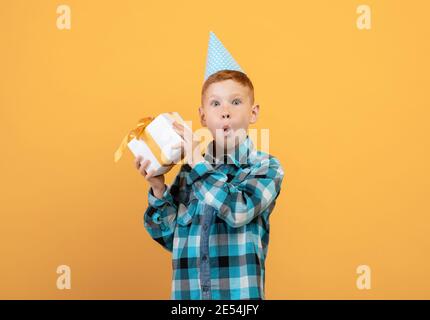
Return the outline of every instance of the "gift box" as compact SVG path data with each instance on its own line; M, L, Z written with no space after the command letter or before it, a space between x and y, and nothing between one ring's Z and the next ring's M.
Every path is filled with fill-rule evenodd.
M150 165L145 169L149 172L155 170L154 176L164 174L172 168L172 164L175 164L181 161L183 154L179 148L173 150L171 147L184 141L181 137L173 128L173 123L175 120L189 129L180 115L176 112L168 112L161 114L154 118L148 117L141 119L135 129L131 130L126 136L119 147L114 156L114 161L117 162L121 157L124 151L127 147L136 157L140 155L145 159L150 159Z

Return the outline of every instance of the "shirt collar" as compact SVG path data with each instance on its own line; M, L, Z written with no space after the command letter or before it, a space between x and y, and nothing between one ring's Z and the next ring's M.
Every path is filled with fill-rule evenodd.
M248 135L247 135L245 139L235 147L235 149L228 153L223 156L216 157L216 145L214 139L209 143L204 154L204 159L208 161L209 163L217 165L224 164L233 164L239 168L244 165L248 164L248 159L251 154L254 150L254 145L252 141Z

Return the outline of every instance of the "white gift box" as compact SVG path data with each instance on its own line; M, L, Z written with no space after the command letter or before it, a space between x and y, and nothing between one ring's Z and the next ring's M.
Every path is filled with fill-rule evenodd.
M163 174L170 170L172 163L178 163L181 159L181 150L170 148L174 145L178 145L182 140L181 136L173 129L173 122L176 120L187 128L189 128L177 112L162 113L152 120L145 128L145 133L151 137L158 146L160 150L151 150L150 146L143 140L134 138L127 143L128 147L134 155L136 157L141 156L145 159L149 159L150 163L145 171L149 172L153 170L155 171L154 176ZM170 165L163 165L158 159L162 159ZM162 154L158 155L153 153L161 151Z

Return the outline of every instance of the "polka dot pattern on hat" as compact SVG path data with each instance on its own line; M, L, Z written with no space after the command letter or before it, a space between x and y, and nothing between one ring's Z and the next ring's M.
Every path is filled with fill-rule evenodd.
M212 31L210 32L206 66L205 76L204 81L211 75L221 70L234 70L244 72L239 65L234 59L227 49L225 48L221 42Z

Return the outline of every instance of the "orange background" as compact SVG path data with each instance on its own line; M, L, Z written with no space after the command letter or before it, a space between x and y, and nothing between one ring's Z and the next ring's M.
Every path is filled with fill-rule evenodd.
M8 0L0 3L0 135L1 139L0 246L0 298L47 299L170 299L171 265L169 253L150 238L143 226L143 214L147 204L147 183L134 168L131 152L114 165L113 154L125 134L141 117L176 110L199 129L198 110L209 32L213 30L254 82L257 100L261 106L260 120L253 128L270 128L270 153L278 157L285 168L284 185L271 219L271 235L267 262L266 299L363 299L430 298L429 135L429 25L430 6L427 1L349 1L343 0L311 1L88 1ZM372 290L357 290L356 266L366 264L372 269ZM366 3L372 8L372 30L358 30L356 7ZM72 30L58 30L56 7L61 4L71 5ZM58 290L56 268L64 263L72 269L72 290ZM169 184L177 171L176 166L166 177Z

